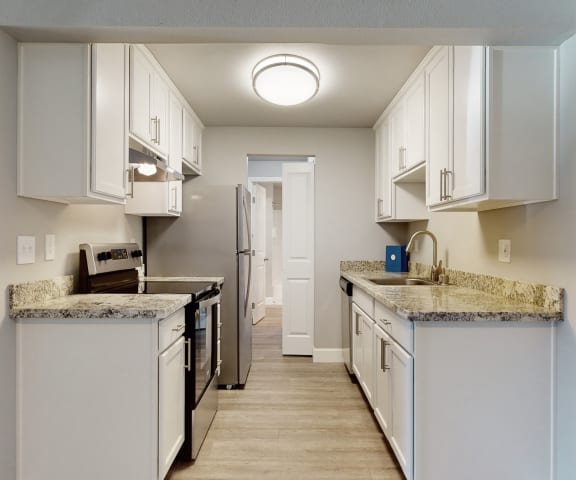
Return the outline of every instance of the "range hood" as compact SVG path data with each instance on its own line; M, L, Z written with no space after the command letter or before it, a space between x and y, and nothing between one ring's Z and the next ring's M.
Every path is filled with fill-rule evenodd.
M176 180L184 180L184 176L169 166L165 160L160 157L154 152L149 149L132 138L129 138L129 162L131 179L135 182L164 182ZM147 175L144 170L150 170L151 173Z

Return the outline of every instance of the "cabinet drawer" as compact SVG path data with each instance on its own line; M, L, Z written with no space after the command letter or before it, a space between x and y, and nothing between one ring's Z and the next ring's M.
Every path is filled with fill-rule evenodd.
M379 326L399 343L404 349L410 353L413 353L413 326L412 322L401 318L379 302L375 302L374 316L376 321Z
M369 294L360 289L355 287L353 290L353 302L363 310L369 317L374 318L374 298Z
M185 309L183 307L172 315L164 319L159 322L159 335L158 340L159 344L158 347L160 352L164 351L169 346L177 339L184 334L185 324Z

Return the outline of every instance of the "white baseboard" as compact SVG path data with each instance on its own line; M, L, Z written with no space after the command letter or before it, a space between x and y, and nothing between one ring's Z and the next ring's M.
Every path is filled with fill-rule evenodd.
M313 363L344 363L343 354L343 349L339 348L313 348Z

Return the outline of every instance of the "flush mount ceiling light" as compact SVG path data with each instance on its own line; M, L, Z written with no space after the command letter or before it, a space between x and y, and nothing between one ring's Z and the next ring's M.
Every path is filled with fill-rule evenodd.
M319 88L319 82L320 74L318 68L310 61L303 57L287 54L280 54L268 57L257 63L252 72L252 82L255 93L264 100L281 106L290 106L303 103L315 96Z

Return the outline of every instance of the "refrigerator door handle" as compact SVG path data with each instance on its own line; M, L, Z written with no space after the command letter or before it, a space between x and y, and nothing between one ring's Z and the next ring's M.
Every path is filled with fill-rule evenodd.
M250 293L251 282L252 264L252 257L251 253L252 249L251 234L251 228L248 213L246 201L246 196L242 194L243 201L244 211L246 226L248 237L248 255L249 259L248 266L248 278L246 290L246 294L244 304L244 317L246 317L248 308Z

